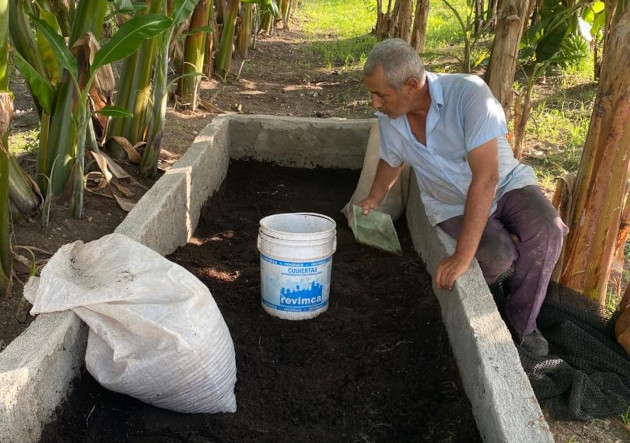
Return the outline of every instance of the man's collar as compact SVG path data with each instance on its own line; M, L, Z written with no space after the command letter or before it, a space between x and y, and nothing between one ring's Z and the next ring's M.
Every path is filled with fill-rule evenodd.
M431 97L432 106L435 105L441 107L444 103L442 86L440 82L438 81L439 75L431 72L426 72L426 80L428 84L429 89L429 93Z

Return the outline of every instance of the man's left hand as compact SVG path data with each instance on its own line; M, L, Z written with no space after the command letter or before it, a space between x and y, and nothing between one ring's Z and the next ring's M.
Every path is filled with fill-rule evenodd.
M436 269L435 276L435 285L438 289L449 290L449 291L453 289L456 279L463 274L470 268L471 260L463 257L457 254L455 254L440 261Z

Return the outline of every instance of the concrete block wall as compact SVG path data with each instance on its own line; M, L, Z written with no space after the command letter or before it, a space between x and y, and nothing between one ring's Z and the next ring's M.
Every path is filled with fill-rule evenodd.
M521 366L519 357L508 330L500 316L478 265L475 259L468 272L458 279L452 291L434 290L441 306L442 316L466 393L473 407L473 413L483 439L487 442L554 442L553 438L527 377ZM426 216L416 181L412 175L406 217L415 247L426 264L432 276L440 260L454 253L456 242L441 229L431 226Z

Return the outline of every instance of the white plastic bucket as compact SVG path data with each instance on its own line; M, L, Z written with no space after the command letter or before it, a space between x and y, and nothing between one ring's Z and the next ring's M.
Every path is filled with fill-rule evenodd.
M287 213L272 215L261 219L258 240L258 248L260 252L261 284L261 305L265 311L274 316L290 320L310 319L325 311L328 307L332 266L332 256L336 249L336 224L334 220L324 215L312 213Z

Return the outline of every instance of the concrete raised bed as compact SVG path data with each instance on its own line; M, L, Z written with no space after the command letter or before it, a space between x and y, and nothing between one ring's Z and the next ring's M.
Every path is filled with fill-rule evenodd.
M201 206L219 187L226 176L230 158L272 161L285 166L361 168L370 126L370 120L348 120L229 115L218 117L200 133L185 154L144 196L116 230L164 255L186 244L197 226ZM468 273L461 277L452 292L436 291L453 351L480 433L486 442L552 442L553 438L523 370L509 333L499 315L477 264L473 263ZM28 329L0 354L0 442L34 442L39 440L43 426L51 420L55 409L66 396L71 382L81 368L86 342L86 328L72 312L40 315ZM454 241L440 230L432 228L426 218L414 180L408 203L407 219L415 246L431 273L439 260L454 250Z

